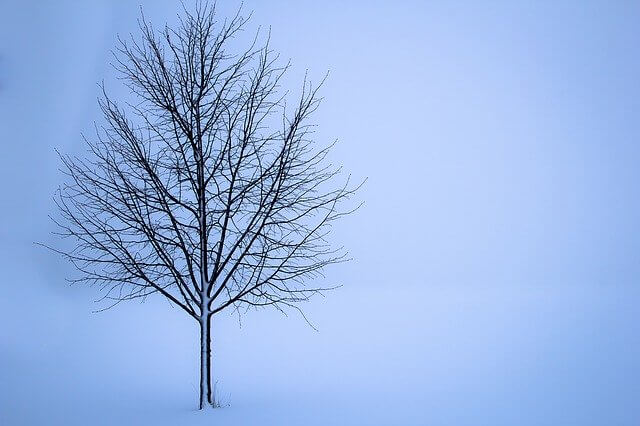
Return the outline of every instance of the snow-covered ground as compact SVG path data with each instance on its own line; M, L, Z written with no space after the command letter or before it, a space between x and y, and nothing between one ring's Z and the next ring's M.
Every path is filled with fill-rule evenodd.
M277 425L509 425L609 424L630 425L637 421L638 372L640 368L640 344L635 323L639 294L627 288L571 286L560 289L541 286L522 287L406 286L400 287L354 284L333 293L307 307L319 333L293 315L287 318L269 311L250 312L239 327L237 319L224 316L214 323L214 369L220 396L230 406L207 412L197 412L197 328L182 313L159 300L127 305L99 314L92 314L91 291L77 288L52 288L38 265L5 252L19 266L7 278L17 285L4 293L0 303L2 315L0 363L0 424L7 425L139 425L143 424L218 425L272 424Z

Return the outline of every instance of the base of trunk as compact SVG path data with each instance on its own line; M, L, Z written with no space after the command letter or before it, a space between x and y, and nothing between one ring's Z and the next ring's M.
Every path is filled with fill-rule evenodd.
M200 395L199 406L202 410L205 406L216 407L214 396L212 391L211 370L211 317L208 316L201 321L200 322L200 377Z

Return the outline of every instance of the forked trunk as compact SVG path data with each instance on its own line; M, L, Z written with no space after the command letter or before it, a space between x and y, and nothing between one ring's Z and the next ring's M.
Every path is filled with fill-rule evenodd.
M212 393L211 376L211 316L200 321L200 345L201 349L200 354L200 395L199 406L201 410L207 405L213 406L214 402Z

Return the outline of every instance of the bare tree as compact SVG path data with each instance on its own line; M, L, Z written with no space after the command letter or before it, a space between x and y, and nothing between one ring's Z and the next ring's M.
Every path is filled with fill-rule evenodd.
M343 248L333 248L326 239L333 221L348 213L337 207L357 190L348 183L334 184L340 170L326 161L330 146L316 148L311 139L314 127L307 121L319 104L317 89L305 79L301 95L293 107L288 109L279 83L290 65L280 66L267 41L259 45L257 35L245 50L235 53L229 48L248 20L239 13L231 19L217 22L214 5L204 3L191 12L184 11L176 28L157 31L142 17L140 21L141 39L121 40L115 52L114 67L137 101L118 104L104 91L99 103L105 119L94 140L86 140L90 152L84 157L61 155L67 179L55 198L61 214L55 221L62 236L72 239L71 249L53 248L72 262L81 274L71 281L99 285L109 306L159 293L192 317L199 324L201 345L200 364L200 407L217 404L212 393L211 366L211 318L222 311L271 306L281 310L291 307L302 313L296 304L332 287L309 286L309 279L317 277L325 266L346 260Z

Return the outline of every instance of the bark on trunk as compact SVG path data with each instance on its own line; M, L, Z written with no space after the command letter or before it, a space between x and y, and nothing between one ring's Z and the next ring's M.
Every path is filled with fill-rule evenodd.
M200 361L200 409L203 409L207 405L214 405L211 382L211 317L209 317L200 322L200 338L201 342Z

